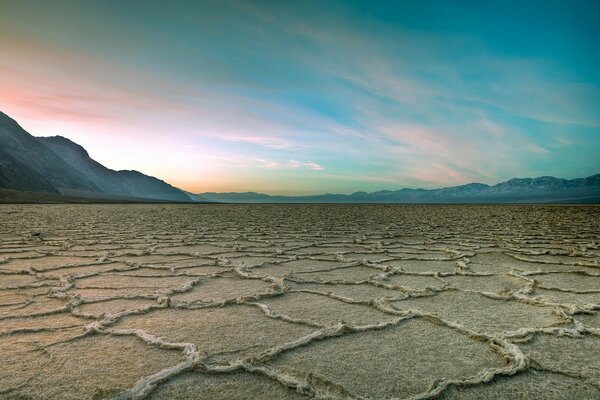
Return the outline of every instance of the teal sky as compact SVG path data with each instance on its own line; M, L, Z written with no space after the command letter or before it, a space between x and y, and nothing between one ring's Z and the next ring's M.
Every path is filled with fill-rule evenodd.
M61 134L84 146L93 158L113 169L137 169L191 191L254 191L277 194L345 193L407 187L439 187L471 182L495 183L509 178L548 175L569 178L588 176L600 172L600 1L262 1L26 1L0 0L0 109L19 121L29 132L37 136Z

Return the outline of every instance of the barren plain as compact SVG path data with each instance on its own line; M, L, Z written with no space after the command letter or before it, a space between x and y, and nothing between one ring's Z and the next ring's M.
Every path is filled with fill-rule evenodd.
M302 399L312 397L334 399L600 399L600 206L256 205L2 205L0 215L0 399Z

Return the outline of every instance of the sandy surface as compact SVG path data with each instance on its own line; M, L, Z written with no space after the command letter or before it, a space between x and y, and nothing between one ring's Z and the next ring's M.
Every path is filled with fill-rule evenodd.
M600 399L600 207L529 206L196 205L2 205L0 211L0 399L196 399L298 399L312 397L334 399L530 399Z

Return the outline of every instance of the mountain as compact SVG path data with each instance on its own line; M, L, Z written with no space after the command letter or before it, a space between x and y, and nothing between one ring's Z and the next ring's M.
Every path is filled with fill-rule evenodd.
M157 178L145 175L137 171L122 170L116 171L106 167L92 159L84 148L68 139L60 136L36 138L42 143L61 158L74 169L81 172L103 192L116 195L144 198L178 201L191 201L190 197L180 190Z
M10 189L22 191L51 193L86 198L145 201L152 200L190 202L191 198L182 191L157 178L145 175L137 171L117 171L109 169L92 159L84 148L66 138L58 136L50 137L35 137L31 135L5 114L0 112L0 189Z
M444 204L461 203L600 203L600 173L589 177L569 180L546 176L535 178L516 178L490 186L482 183L475 183L438 189L412 189L406 188L392 191L384 190L370 193L364 192L356 192L350 195L338 194L329 194L306 196L272 196L253 192L237 193L218 193L210 192L197 194L201 198L210 201L230 203L440 203Z
M13 120L4 114L0 112L0 187L11 189L57 193L61 193L61 188L70 188L83 191L97 191L100 189L82 174L72 168L43 144L24 130Z

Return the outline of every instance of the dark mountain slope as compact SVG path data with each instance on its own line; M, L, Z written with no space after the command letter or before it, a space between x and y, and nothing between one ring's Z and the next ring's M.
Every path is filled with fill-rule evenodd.
M28 166L13 157L0 148L0 187L5 188L11 188L24 191L28 190L52 193L58 193L58 190L46 179Z
M2 166L0 174L2 178L0 185L5 188L35 191L60 193L62 188L88 191L101 191L96 185L76 170L71 167L59 157L27 132L8 116L0 112L0 165Z
M192 201L189 197L182 191L157 178L145 175L137 171L122 170L116 171L105 167L91 158L84 148L68 139L60 136L41 137L37 139L73 168L82 173L105 193L126 196L175 201Z
M91 159L83 147L63 137L38 138L29 134L15 121L0 111L0 189L6 189L33 192L53 193L88 198L108 199L112 198L120 200L131 198L135 201L143 201L144 199L188 202L192 201L184 192L156 178L134 171L115 171L107 168Z

